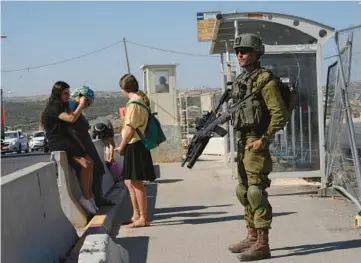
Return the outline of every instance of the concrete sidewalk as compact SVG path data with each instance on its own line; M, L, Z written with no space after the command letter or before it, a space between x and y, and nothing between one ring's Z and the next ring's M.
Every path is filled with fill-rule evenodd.
M179 164L161 164L161 178L155 182L147 185L148 203L151 222L151 226L147 228L129 229L120 226L120 222L125 221L131 217L131 204L128 196L115 221L112 232L113 240L128 250L131 263L185 263L216 263L238 262L236 254L232 254L227 250L227 246L232 243L244 238L246 234L245 223L242 218L243 210L235 195L235 189L236 181L229 176L221 175L216 172L225 166L220 159L211 161L199 161L192 170L181 168ZM353 263L360 262L361 250L361 231L354 229L354 218L356 210L351 202L338 198L316 198L317 187L302 180L283 179L276 179L269 190L270 198L274 213L273 228L270 233L270 243L272 258L262 262L295 262L320 263L324 262L341 263Z

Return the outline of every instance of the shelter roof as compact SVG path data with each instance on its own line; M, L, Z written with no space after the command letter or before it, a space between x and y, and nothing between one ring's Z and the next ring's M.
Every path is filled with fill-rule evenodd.
M238 34L247 33L252 33L260 36L265 45L310 45L318 43L324 43L335 34L335 29L329 26L307 19L295 16L283 14L263 12L258 13L252 12L240 12L242 13L219 14L216 21L213 32L210 50L210 54L218 54L227 52L225 43L227 40L232 48L232 46L235 38L236 26L238 26ZM233 52L233 49L229 47L229 52Z

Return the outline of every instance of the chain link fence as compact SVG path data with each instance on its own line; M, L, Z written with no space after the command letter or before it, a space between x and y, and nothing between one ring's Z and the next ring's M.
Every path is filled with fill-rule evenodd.
M357 204L361 211L361 175L360 171L361 141L361 45L361 26L354 27L336 32L335 37L337 52L337 61L331 65L328 70L325 100L325 116L324 120L325 124L326 168L326 186L335 188L341 191L345 194Z

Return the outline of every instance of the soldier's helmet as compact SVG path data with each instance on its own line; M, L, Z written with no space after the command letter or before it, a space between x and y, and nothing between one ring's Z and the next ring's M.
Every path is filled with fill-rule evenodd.
M236 37L233 47L235 51L240 50L242 50L247 51L247 50L256 52L261 56L264 54L265 50L264 46L261 39L256 35L248 33L244 34L242 34Z

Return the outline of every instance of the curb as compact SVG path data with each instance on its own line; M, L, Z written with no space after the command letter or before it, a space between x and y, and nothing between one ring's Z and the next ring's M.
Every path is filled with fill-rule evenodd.
M112 228L113 221L117 213L123 202L127 192L125 185L122 182L119 187L114 187L114 190L107 195L111 200L116 202L116 205L112 207L106 207L99 210L97 214L93 217L85 228L85 230L75 245L69 253L64 263L72 263L79 262L80 258L86 257L88 262L107 262L105 261L88 261L89 254L84 256L81 254L88 254L91 247L96 247L96 251L101 251L105 253L109 250L113 250L114 246L118 246L110 239L112 238L108 235ZM96 256L94 258L100 258L102 257ZM124 262L119 260L115 262Z

